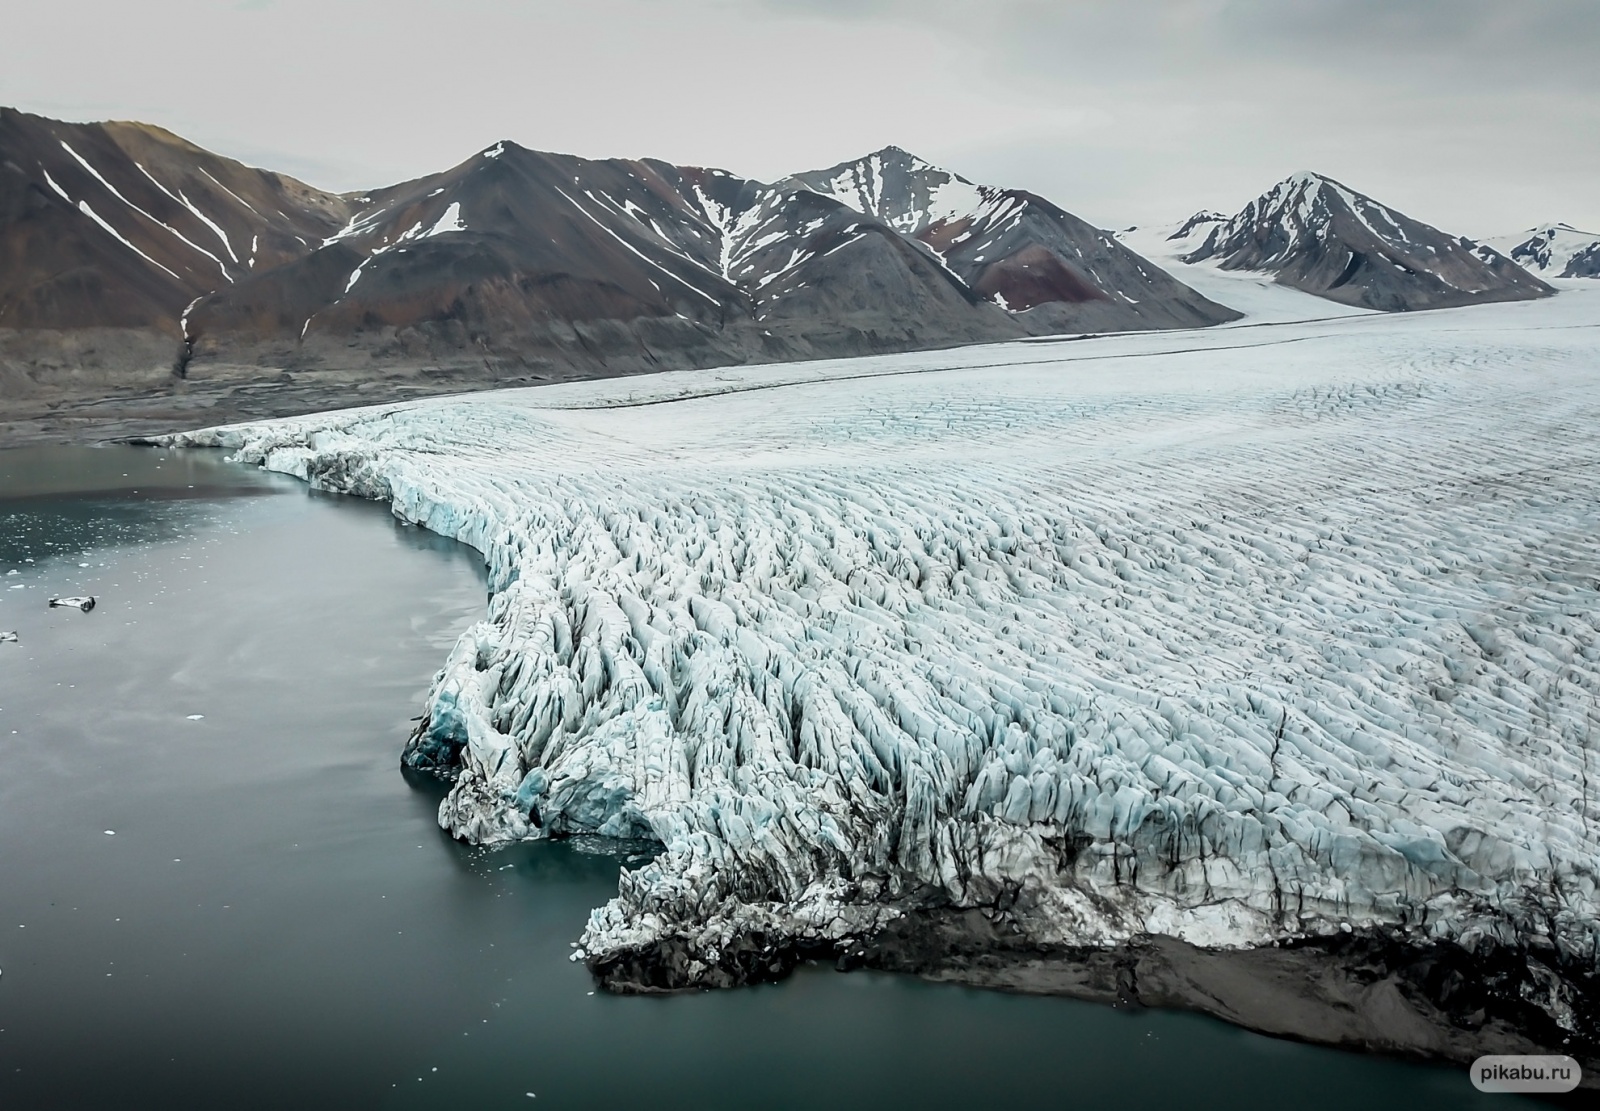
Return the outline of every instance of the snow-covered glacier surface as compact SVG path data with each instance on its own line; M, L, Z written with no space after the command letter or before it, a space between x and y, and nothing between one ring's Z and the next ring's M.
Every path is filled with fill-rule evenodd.
M439 818L457 836L484 843L583 833L655 840L665 847L590 920L580 952L598 969L659 958L658 987L735 982L773 951L851 943L922 907L1001 907L1040 946L1096 946L1154 933L1217 948L1370 929L1418 938L1533 944L1555 962L1592 969L1600 936L1600 782L1600 461L1600 296L1575 289L1545 302L677 374L440 399L188 433L172 443L217 446L322 487L390 501L397 516L477 547L492 570L488 618L465 633L439 673L408 761L458 771Z

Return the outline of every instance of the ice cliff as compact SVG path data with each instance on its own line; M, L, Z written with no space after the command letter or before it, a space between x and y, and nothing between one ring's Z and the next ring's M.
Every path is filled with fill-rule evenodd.
M1543 303L1178 336L1139 336L576 385L328 414L177 436L331 489L391 502L395 515L481 550L492 574L487 619L465 632L439 674L406 761L456 775L438 817L454 835L483 844L582 833L657 840L664 848L594 914L579 944L591 968L639 988L727 984L778 972L790 953L841 950L919 908L988 908L1039 946L1102 946L1152 933L1222 948L1369 929L1419 940L1519 945L1552 972L1538 1006L1569 1027L1572 977L1593 974L1600 937L1594 751L1600 702L1600 403L1591 297Z

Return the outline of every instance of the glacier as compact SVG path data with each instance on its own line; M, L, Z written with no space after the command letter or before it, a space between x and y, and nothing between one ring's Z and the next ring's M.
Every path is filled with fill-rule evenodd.
M574 952L613 988L647 990L734 984L776 975L806 954L849 953L926 913L981 913L1039 952L1089 952L1152 937L1223 952L1355 935L1528 954L1520 995L1573 1037L1590 1037L1583 998L1600 954L1600 811L1593 780L1600 697L1600 296L1573 282L1551 300L1409 314L1336 316L1307 295L1305 319L834 361L671 373L434 399L165 436L169 447L216 447L319 488L389 502L396 517L474 546L490 569L487 617L462 635L437 677L404 761L453 777L438 819L454 836L484 845L578 835L650 840L661 851L621 876L616 899L595 910Z

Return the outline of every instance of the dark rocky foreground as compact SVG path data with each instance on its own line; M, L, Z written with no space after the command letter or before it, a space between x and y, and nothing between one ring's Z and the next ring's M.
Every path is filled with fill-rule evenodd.
M1066 996L1113 1005L1196 1010L1260 1033L1352 1050L1464 1065L1485 1054L1568 1054L1585 1068L1584 1088L1600 1088L1600 982L1591 974L1567 967L1559 979L1548 963L1554 956L1486 942L1473 951L1452 942L1424 945L1396 936L1362 931L1245 950L1208 950L1166 937L1141 937L1114 948L1044 948L1030 942L1013 909L925 909L910 913L873 938L848 944L776 945L761 935L744 936L724 950L722 965L708 978L703 971L690 983L689 954L667 947L590 962L591 969L608 991L653 993L778 981L803 962L832 962L841 970L868 968L1005 991ZM1558 1026L1547 1008L1558 991L1578 1034Z

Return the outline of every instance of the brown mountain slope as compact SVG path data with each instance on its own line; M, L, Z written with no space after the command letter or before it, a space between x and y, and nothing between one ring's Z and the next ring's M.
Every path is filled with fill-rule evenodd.
M316 251L283 267L246 278L203 299L190 316L197 368L215 360L271 362L298 371L356 364L381 369L418 361L443 367L494 366L547 377L863 353L1021 336L1028 332L940 267L937 260L882 222L808 190L785 190L654 161L592 160L500 144L448 171L379 191ZM720 205L705 192L707 184L737 194Z
M887 352L1093 330L1201 326L1235 318L1084 222L1032 194L982 189L894 148L840 167L771 184L656 160L593 160L499 144L449 170L361 195L336 195L211 154L163 130L135 123L70 124L0 109L0 407L68 400L85 414L111 398L180 425L230 416L300 411L400 394L653 370Z
M176 333L179 316L190 301L221 286L302 256L343 221L352 202L280 175L213 155L161 129L134 123L69 124L0 108L0 328L151 327Z

